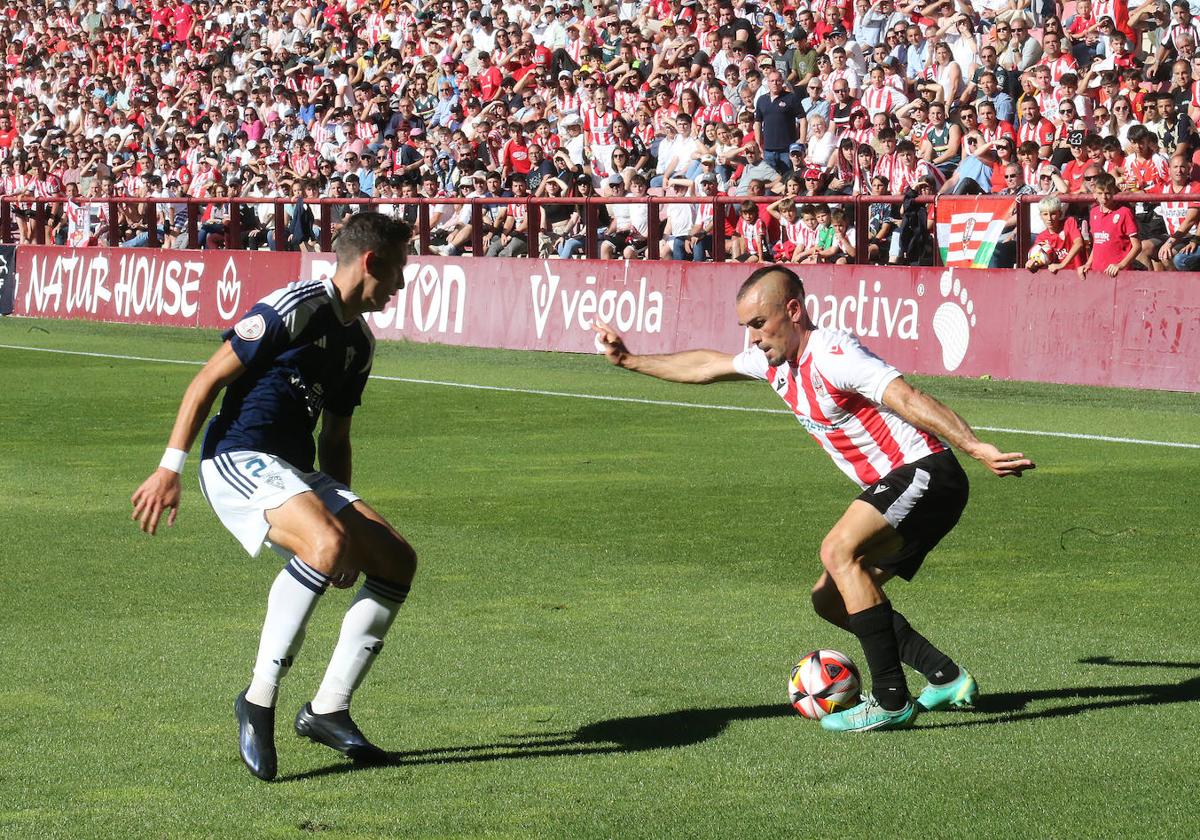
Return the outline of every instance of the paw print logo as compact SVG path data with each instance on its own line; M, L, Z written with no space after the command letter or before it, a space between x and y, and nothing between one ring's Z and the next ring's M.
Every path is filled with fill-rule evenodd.
M973 303L966 288L959 281L952 268L942 273L939 283L939 290L944 301L938 306L933 318L933 330L942 352L943 365L948 372L953 372L961 365L969 348L971 333L976 323Z

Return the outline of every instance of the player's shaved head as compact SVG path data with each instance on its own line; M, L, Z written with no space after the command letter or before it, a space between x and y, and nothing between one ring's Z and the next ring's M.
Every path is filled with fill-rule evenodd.
M779 265L768 265L754 271L744 282L737 293L736 300L739 302L754 289L759 289L764 300L782 305L788 300L795 299L803 302L805 295L803 284L800 278L794 271Z

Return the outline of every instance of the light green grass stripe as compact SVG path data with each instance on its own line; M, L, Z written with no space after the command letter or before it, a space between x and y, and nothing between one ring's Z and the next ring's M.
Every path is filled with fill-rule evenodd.
M369 378L376 380L508 393L673 407L713 410L786 415L791 414L790 410L663 400L512 387L381 375L373 375ZM1200 444L1196 443L1142 439L1080 433L1022 429L976 425L976 429L984 431L1103 442L1200 450ZM193 366L200 366L204 362L79 351L0 344L0 349L23 350L77 356Z

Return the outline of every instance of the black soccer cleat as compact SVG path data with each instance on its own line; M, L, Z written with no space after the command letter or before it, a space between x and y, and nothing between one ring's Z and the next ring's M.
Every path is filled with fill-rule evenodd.
M325 745L343 754L355 762L361 764L387 764L390 760L388 753L371 743L357 727L346 710L323 714L314 713L309 702L299 710L295 720L295 728L298 735L308 738L316 743Z
M246 700L246 692L244 691L235 698L234 709L239 726L239 751L244 764L255 777L265 781L272 781L277 773L277 757L274 740L274 708L262 707Z

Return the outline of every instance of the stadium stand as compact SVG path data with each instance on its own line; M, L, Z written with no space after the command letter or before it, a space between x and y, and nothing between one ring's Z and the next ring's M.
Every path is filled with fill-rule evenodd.
M483 214L453 203L431 208L432 243L439 252L580 257L589 215L603 229L598 256L640 256L652 232L674 259L844 260L857 239L855 214L844 207L820 215L810 199L862 195L893 196L862 214L873 262L910 261L915 227L932 223L911 200L924 194L1086 194L1097 172L1111 174L1122 192L1200 192L1192 166L1200 157L1194 120L1200 116L1199 4L1082 0L1064 6L1051 0L853 0L545 2L241 1L13 0L0 13L5 62L0 78L0 178L13 240L78 245L116 241L128 246L223 247L235 227L237 247L311 248L336 230L352 202L314 215L321 198L355 199L413 220L413 198L487 198ZM1177 201L1133 207L1145 267L1172 268L1197 252L1193 207ZM634 204L614 203L590 214L569 205L542 205L533 250L525 196L560 198L582 195L646 197ZM655 205L655 196L742 196L758 205L757 215L737 202ZM1088 237L1087 204L1065 206ZM996 247L997 266L1017 262L1016 247ZM713 224L721 225L730 247L712 248ZM224 197L284 199L232 207ZM1171 173L1177 155L1187 171Z

